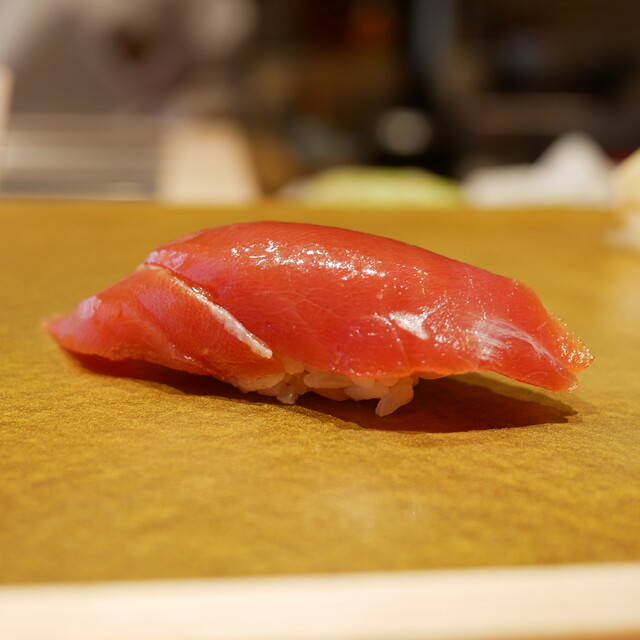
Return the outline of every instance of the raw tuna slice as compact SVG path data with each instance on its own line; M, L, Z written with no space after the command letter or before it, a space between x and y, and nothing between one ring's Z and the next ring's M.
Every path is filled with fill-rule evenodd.
M575 373L589 366L592 356L579 339L545 308L533 291L519 282L407 244L374 235L314 225L258 221L195 232L155 250L135 272L104 291L83 301L70 315L49 320L46 327L65 349L115 360L140 359L199 374L213 375L246 391L258 391L290 403L309 389L335 399L380 398L377 413L389 413L412 398L412 388L419 377L430 378L473 371L494 371L517 380L555 391L570 391L576 386Z

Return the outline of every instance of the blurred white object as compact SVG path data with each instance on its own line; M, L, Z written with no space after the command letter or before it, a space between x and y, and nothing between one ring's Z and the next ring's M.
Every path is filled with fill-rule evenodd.
M0 633L5 640L356 640L382 639L503 640L571 640L631 640L640 634L640 565L632 562L615 564L567 565L530 567L461 569L395 572L373 572L296 576L105 582L92 584L12 585L0 587Z
M613 178L622 217L620 226L611 232L608 239L614 246L634 249L640 251L640 150L638 150L617 166L613 172Z
M587 135L579 133L568 133L556 140L533 165L517 165L482 169L471 172L463 182L463 188L467 201L472 205L486 207L569 205L604 206L614 203L615 194L611 172L612 163L597 144Z
M176 122L165 132L159 173L158 198L173 203L194 203L241 204L257 199L260 194L257 177L252 163L247 141L239 128L230 122L204 122L187 120Z
M0 0L0 65L6 64L12 69L15 79L13 109L18 113L76 113L85 115L95 113L175 113L195 90L201 102L207 88L206 104L198 106L200 113L208 114L231 107L239 90L235 78L227 72L240 48L250 36L259 20L255 0L89 0Z

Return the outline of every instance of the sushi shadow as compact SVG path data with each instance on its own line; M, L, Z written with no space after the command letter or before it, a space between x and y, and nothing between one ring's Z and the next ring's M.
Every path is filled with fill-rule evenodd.
M380 418L375 413L375 401L356 403L345 402L329 404L313 394L308 394L299 400L298 404L312 410L320 411L349 422L354 422L363 428L390 431L438 433L449 433L525 427L553 424L565 424L576 411L568 405L537 391L495 380L479 374L468 375L421 382L416 388L413 401L390 415Z
M567 423L569 417L577 413L572 407L539 391L508 383L481 374L469 374L428 381L423 381L416 387L414 400L383 419L375 414L376 401L336 402L311 393L299 398L296 405L287 409L295 411L314 411L338 419L342 428L353 428L353 423L361 428L374 430L435 433L449 433ZM231 386L206 376L200 376L174 370L157 365L136 361L114 362L94 356L74 356L83 368L97 374L134 379L146 384L159 385L179 393L223 397L237 401L282 405L277 400L254 394L245 394Z

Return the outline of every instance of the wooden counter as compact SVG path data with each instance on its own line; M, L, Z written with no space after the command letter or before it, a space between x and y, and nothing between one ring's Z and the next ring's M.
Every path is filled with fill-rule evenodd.
M177 209L145 204L43 203L0 201L2 320L0 463L0 582L7 584L170 578L206 578L639 561L640 550L640 256L609 250L602 241L613 217L605 211L552 210L511 212L345 211L300 208L270 203L249 208ZM93 359L79 361L63 351L39 327L43 317L70 310L76 303L128 273L157 245L194 229L257 219L296 220L344 226L398 238L524 281L592 348L596 362L579 376L580 388L571 394L554 394L491 375L473 375L420 383L414 402L385 419L374 416L374 402L336 403L309 394L291 408L252 394L246 395L213 380L147 366L112 365Z

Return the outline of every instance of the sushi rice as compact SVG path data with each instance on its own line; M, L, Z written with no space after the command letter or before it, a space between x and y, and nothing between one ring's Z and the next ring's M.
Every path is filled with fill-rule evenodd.
M298 397L310 391L327 398L337 401L351 399L356 401L372 399L379 399L375 412L379 416L385 416L411 401L414 395L413 388L418 382L420 378L433 379L441 376L425 372L411 376L397 378L353 378L340 374L309 368L292 360L284 359L285 370L281 373L259 379L249 384L233 380L228 381L245 392L255 392L259 394L274 397L284 404L294 404Z

